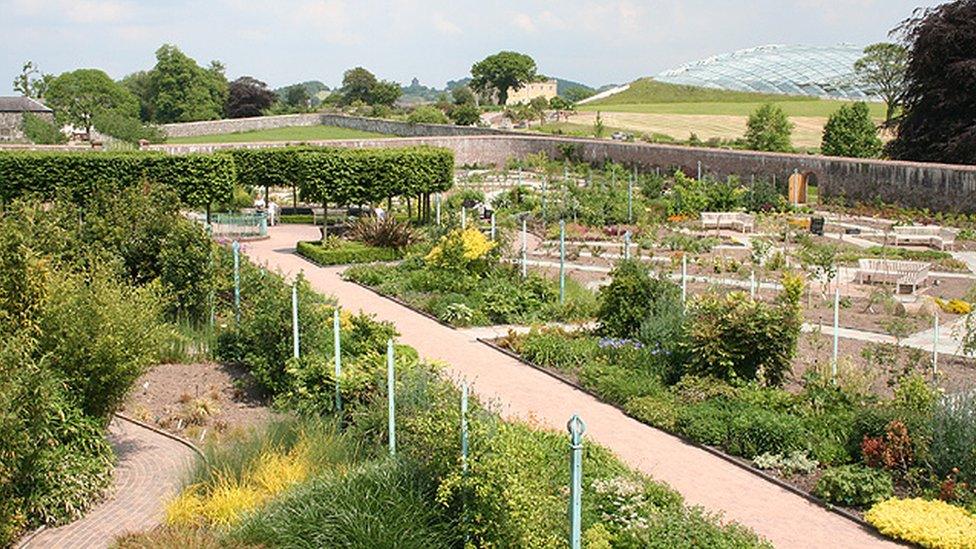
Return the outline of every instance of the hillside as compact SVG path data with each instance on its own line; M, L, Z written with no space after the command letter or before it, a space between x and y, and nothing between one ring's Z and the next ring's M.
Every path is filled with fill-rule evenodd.
M628 89L612 96L586 103L586 106L651 104L672 103L710 103L714 102L751 103L795 101L815 101L819 99L810 97L730 91L658 82L650 78L642 78L632 83Z

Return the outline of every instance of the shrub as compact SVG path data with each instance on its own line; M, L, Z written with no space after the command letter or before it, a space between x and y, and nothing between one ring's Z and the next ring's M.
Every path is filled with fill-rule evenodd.
M671 432L676 431L679 410L681 405L669 392L663 391L661 392L632 398L624 404L625 411L637 419L652 426Z
M781 108L772 104L768 103L761 106L749 116L745 136L747 149L756 151L789 152L793 150L790 139L794 126Z
M56 125L33 113L25 112L23 115L23 128L24 134L32 143L42 145L53 145L66 143L68 139L60 130Z
M625 366L614 361L599 360L584 365L580 374L580 378L584 385L593 390L604 400L615 404L622 405L632 398L663 391L660 373L646 368Z
M382 248L391 248L401 251L418 241L418 236L408 222L399 220L391 216L386 217L382 219L370 216L361 218L350 227L347 237L371 246Z
M818 481L814 491L816 495L831 503L852 507L865 507L887 499L893 494L893 484L890 476L884 472L858 465L844 465L827 469Z
M490 240L479 230L474 228L462 230L456 230L443 237L440 241L427 255L424 259L428 264L442 269L481 272L487 269L486 257L498 244Z
M730 453L743 456L750 459L762 453L784 454L803 449L806 437L801 420L795 416L785 413L779 413L764 409L749 407L734 414L728 428L728 449Z
M816 470L818 462L808 456L806 451L797 450L787 454L782 454L764 453L755 457L752 464L761 469L775 469L789 475L796 473L809 474Z
M877 528L882 534L927 548L944 549L971 547L976 546L976 517L965 510L941 501L933 501L914 498L912 499L891 499L875 504L865 515L865 520Z
M159 266L159 279L168 298L169 311L172 318L184 318L202 322L208 320L216 286L216 278L213 243L202 229L187 222L177 222L162 239L159 246L158 262Z
M879 156L882 150L882 143L870 114L867 104L863 102L856 102L850 105L842 105L839 110L831 114L824 128L821 149L822 154L829 156L836 156L858 158L875 158Z
M676 427L679 433L698 443L714 446L724 446L729 438L729 428L733 415L724 401L708 401L684 407L679 410L676 423Z
M324 242L298 242L297 247L298 254L322 266L362 263L368 263L384 261L393 261L401 258L402 254L395 249L389 248L381 248L357 242L353 242L336 238L331 238Z
M773 305L750 299L748 295L741 292L733 292L724 296L706 295L693 302L682 347L688 358L686 370L694 375L709 376L727 380L759 380L771 385L781 384L790 370L801 326L801 320L797 303L789 292L783 292L780 303Z
M447 115L437 107L423 105L417 107L408 115L407 122L410 124L448 124L451 122Z
M929 463L934 473L940 478L944 478L958 468L958 480L976 485L976 391L971 389L942 397L935 407L930 420L931 439Z
M600 307L598 314L601 332L605 335L621 338L635 337L646 319L668 314L676 310L680 311L680 291L674 283L663 278L653 278L647 266L638 260L626 260L620 262L611 273L611 284L600 288ZM647 337L666 341L673 326Z

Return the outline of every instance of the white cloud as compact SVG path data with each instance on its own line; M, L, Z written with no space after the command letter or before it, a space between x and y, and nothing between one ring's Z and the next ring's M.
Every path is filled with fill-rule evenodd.
M435 29L443 34L450 35L457 35L462 33L461 28L441 13L435 13L432 18L432 23Z
M536 32L536 26L531 16L525 13L516 13L512 19L513 22L516 27L526 32Z
M118 0L56 0L52 1L36 0L13 0L11 3L12 7L18 14L28 16L48 16L52 13L62 15L70 22L82 24L118 22L130 18L134 13L136 8L132 4Z

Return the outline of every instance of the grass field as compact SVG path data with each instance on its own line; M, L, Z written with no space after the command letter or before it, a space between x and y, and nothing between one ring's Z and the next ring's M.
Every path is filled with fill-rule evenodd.
M220 134L166 139L168 143L181 144L257 142L262 141L307 141L341 139L376 138L395 137L389 135L329 126L305 126Z

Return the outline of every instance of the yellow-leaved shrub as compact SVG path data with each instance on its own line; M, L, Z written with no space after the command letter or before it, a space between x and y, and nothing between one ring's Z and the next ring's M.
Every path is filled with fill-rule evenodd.
M489 239L479 230L474 227L462 230L455 230L441 238L440 242L425 256L425 261L431 264L442 266L461 266L484 258L490 251L496 247L497 243Z
M976 517L964 509L939 500L926 500L919 498L910 499L889 499L873 506L865 515L865 519L883 534L928 548L939 549L964 549L976 547Z

